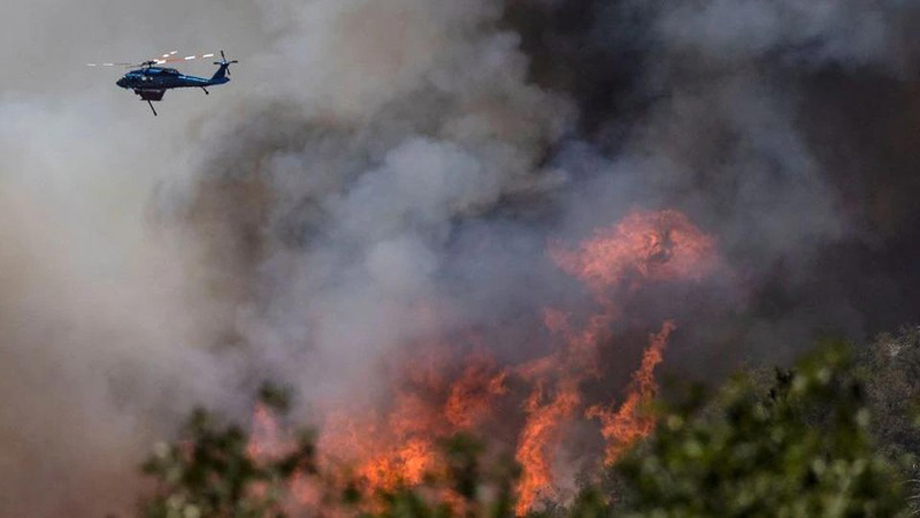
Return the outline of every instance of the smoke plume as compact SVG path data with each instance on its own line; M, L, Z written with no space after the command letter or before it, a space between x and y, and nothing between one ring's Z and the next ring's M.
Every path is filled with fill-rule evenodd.
M342 0L116 4L96 0L69 7L38 2L0 7L0 62L6 72L0 95L0 387L8 402L0 411L0 516L98 516L108 512L129 513L141 486L135 467L153 439L169 437L189 407L202 402L238 419L248 419L252 389L264 378L292 384L298 392L297 419L323 428L350 416L420 414L397 395L399 385L440 386L437 375L460 381L445 398L486 385L483 400L520 414L524 399L534 407L490 431L513 447L536 416L554 410L574 423L547 436L584 435L593 453L560 446L534 448L555 489L532 494L564 498L576 472L604 456L603 440L631 416L606 405L632 386L652 393L649 373L656 365L673 375L710 380L745 362L783 362L826 333L857 340L914 319L920 291L917 203L920 125L918 7L899 1L630 1ZM599 229L662 210L663 243L653 243L649 264L666 264L682 274L640 289L617 276L615 304L586 288L546 250L574 250ZM156 119L106 72L83 70L82 62L139 60L174 48L191 53L224 49L239 61L229 85L201 92L167 92ZM576 314L564 327L602 325L591 362L560 360L568 368L545 386L578 388L579 395L542 404L523 387L556 355L547 307ZM709 235L720 259L719 275L705 277L680 270L672 238ZM575 419L574 407L589 405L604 432ZM468 413L451 424L479 422L479 406L462 406ZM630 262L630 275L653 276ZM187 71L210 76L207 64Z

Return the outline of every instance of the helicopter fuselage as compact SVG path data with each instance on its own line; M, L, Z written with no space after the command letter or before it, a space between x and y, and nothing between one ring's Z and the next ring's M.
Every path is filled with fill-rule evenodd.
M226 67L222 65L212 78L205 78L183 74L172 68L150 67L132 71L126 74L116 82L117 86L127 89L131 89L139 93L144 90L160 91L176 88L201 88L224 84L231 80L224 74Z
M222 60L212 63L219 66L211 78L207 78L182 74L176 69L158 66L163 63L181 60L186 62L199 56L188 56L184 58L175 58L169 57L178 52L174 51L164 55L162 59L149 60L136 65L121 63L103 63L101 66L130 66L135 67L115 82L121 88L131 90L147 103L156 116L156 112L151 101L161 101L167 90L179 88L200 88L208 95L207 87L221 85L229 82L229 66L239 61L234 60L228 61L223 51L219 52ZM211 57L215 54L206 54L200 57ZM100 66L89 62L88 66Z

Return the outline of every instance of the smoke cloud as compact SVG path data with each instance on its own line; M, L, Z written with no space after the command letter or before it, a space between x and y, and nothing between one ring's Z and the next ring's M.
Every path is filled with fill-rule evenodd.
M913 319L919 301L917 175L920 108L917 78L919 9L907 2L784 1L554 2L391 0L261 0L256 2L43 4L0 6L0 63L7 72L0 94L0 382L8 403L0 410L0 516L88 516L130 512L140 486L135 467L153 440L169 436L191 405L204 403L244 420L254 385L268 377L296 386L303 422L321 423L332 409L372 409L386 404L388 370L428 343L462 336L487 346L499 362L518 362L542 356L540 317L545 306L590 304L590 295L551 263L547 242L574 242L636 208L676 208L714 237L732 275L701 285L650 292L624 303L626 337L656 330L664 318L678 321L671 373L704 379L748 361L785 361L824 333L859 339ZM190 53L222 49L240 60L229 84L211 92L168 92L156 119L106 72L83 70L82 62L136 60L176 48ZM641 348L627 343L604 354L613 374L605 395L625 385ZM206 76L208 65L188 70Z

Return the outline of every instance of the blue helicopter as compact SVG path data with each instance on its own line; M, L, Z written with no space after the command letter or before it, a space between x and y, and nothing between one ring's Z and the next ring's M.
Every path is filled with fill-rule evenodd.
M227 61L224 51L220 52L221 60L212 62L220 67L211 78L206 78L182 74L177 69L160 66L167 63L176 62L187 62L201 58L214 58L214 53L181 57L175 56L178 51L172 51L159 57L136 64L126 63L118 63L86 64L91 67L102 66L106 67L119 66L124 66L132 69L116 82L117 86L127 89L132 89L142 100L147 102L156 117L157 113L151 101L161 101L167 89L178 88L200 88L208 95L207 87L221 85L230 81L230 65L239 62L235 60Z

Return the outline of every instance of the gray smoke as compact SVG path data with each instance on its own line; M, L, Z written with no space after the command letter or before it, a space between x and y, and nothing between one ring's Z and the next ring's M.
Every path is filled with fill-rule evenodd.
M582 1L545 7L542 15L518 21L528 35L523 44L536 58L533 69L540 84L573 92L580 109L583 139L556 156L559 163L586 179L571 198L586 208L575 218L577 227L603 204L587 202L585 196L614 200L612 214L628 203L673 206L687 211L703 227L714 231L738 276L741 290L718 310L719 300L708 300L708 310L698 311L688 344L710 343L710 347L688 349L685 360L696 369L724 362L730 368L741 358L768 358L771 362L795 353L816 336L841 335L855 340L915 318L917 277L907 265L918 258L915 227L920 214L915 207L917 153L909 135L918 124L915 91L920 44L910 27L920 19L920 8L907 2L604 2Z
M0 63L6 71L0 103L0 384L8 402L0 412L0 516L90 516L130 510L139 487L135 467L153 439L169 436L188 407L203 402L236 417L246 416L252 387L266 377L292 383L301 397L300 418L318 423L330 407L354 409L386 398L380 365L410 353L412 345L466 332L480 333L500 359L519 361L544 353L534 341L540 308L585 298L577 285L552 267L544 252L548 238L573 242L636 207L677 207L718 239L734 275L718 283L636 302L626 309L654 323L659 315L683 322L673 353L690 376L730 368L746 356L778 362L826 331L859 338L914 311L916 275L899 261L917 257L912 192L920 111L914 93L919 44L910 32L920 14L909 2L589 2L494 3L417 0L266 0L255 2L47 5L40 2L0 6ZM83 62L138 59L176 48L192 53L222 48L241 61L230 84L211 92L168 92L156 120L109 76L80 68ZM613 359L616 384L625 381L632 363Z
M920 9L906 2L715 2L700 5L683 2L660 4L652 23L660 45L649 56L647 75L664 100L651 103L641 145L685 169L662 192L715 228L750 287L752 326L744 332L745 356L775 356L778 342L793 352L817 334L838 334L855 340L915 317L916 301L909 288L891 290L891 282L908 282L912 276L885 263L917 258L918 248L903 245L914 240L913 222L918 216L911 200L887 197L867 183L884 175L890 188L912 191L917 154L872 141L875 132L897 141L907 126L916 127L918 112L909 109L904 121L894 114L904 108L917 79L918 42L910 27L920 19ZM883 228L892 225L902 227L891 235L878 239ZM867 214L880 205L890 207L890 215Z

